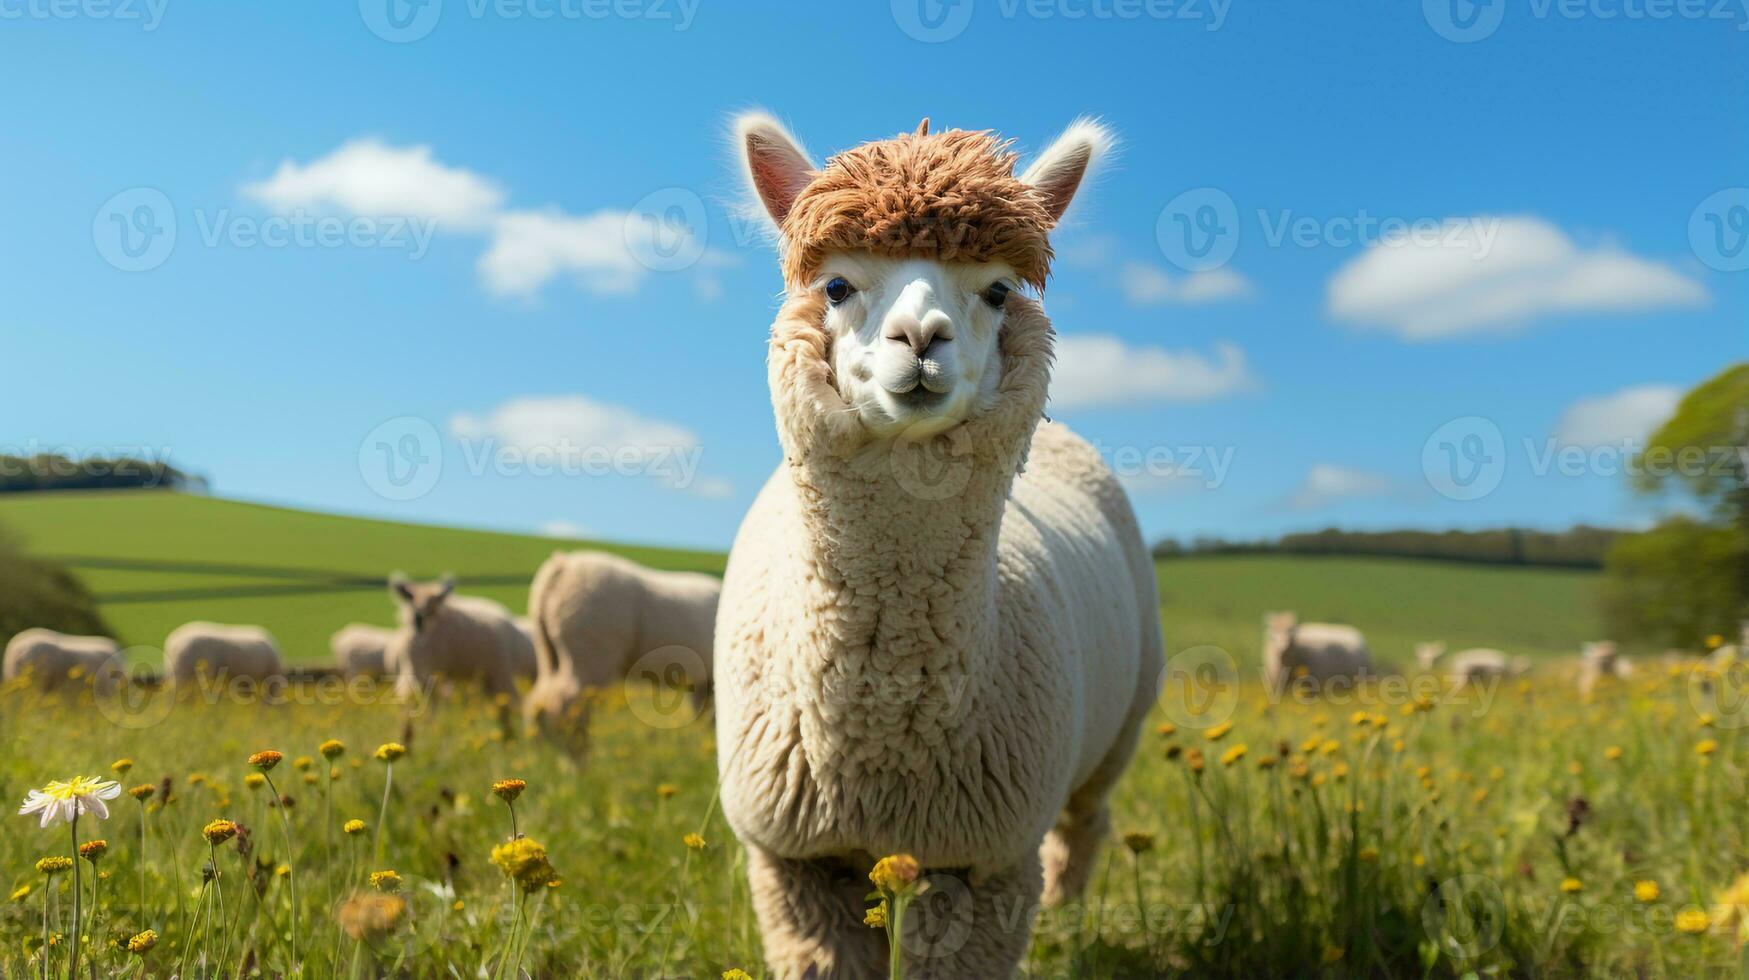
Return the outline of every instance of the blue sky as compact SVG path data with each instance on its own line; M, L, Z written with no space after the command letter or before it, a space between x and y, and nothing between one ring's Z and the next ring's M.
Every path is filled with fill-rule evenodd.
M891 4L427 0L425 7L125 0L0 0L0 303L0 447L167 451L227 496L399 519L516 529L575 529L613 539L723 547L776 458L762 351L780 283L770 246L733 212L741 194L724 133L734 112L760 105L784 118L817 156L917 126L994 128L1034 152L1079 114L1099 114L1122 136L1121 152L1072 210L1046 303L1065 342L1052 412L1104 448L1125 472L1148 534L1256 536L1300 528L1645 522L1651 512L1625 495L1612 461L1688 387L1745 355L1746 82L1749 16L1738 6L1596 2L1129 3L1125 0L896 0ZM538 462L557 445L570 473L530 472L518 450ZM1549 446L1575 446L1576 466L1544 465ZM1450 482L1452 460L1482 481Z

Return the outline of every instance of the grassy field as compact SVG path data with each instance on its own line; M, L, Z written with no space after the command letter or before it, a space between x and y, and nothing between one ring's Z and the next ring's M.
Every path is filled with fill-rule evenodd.
M0 496L0 522L23 535L32 552L67 560L99 598L102 612L127 644L156 648L171 629L191 619L260 624L272 630L293 661L325 660L328 635L348 621L392 623L393 609L381 581L393 569L428 578L453 571L466 591L486 595L521 611L534 569L556 548L578 545L544 538L370 521L168 493L122 492ZM1415 642L1441 638L1456 648L1481 644L1535 657L1568 653L1599 634L1593 572L1503 568L1391 559L1245 556L1184 559L1159 565L1169 647L1219 646L1243 663L1255 660L1265 610L1293 609L1305 618L1357 623L1368 635L1377 658L1407 664ZM721 554L607 546L653 566L721 572Z

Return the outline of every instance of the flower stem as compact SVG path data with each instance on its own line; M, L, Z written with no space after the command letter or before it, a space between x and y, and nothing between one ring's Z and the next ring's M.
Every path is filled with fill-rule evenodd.
M292 961L294 965L300 962L298 954L299 912L295 855L296 851L292 828L284 798L279 795L277 789L270 776L264 772L268 787L279 804L279 810L286 839L289 895L291 906L291 945Z
M392 785L393 763L388 763L385 768L385 785L377 825L374 829L373 840L373 863L380 864L381 856L382 840Z
M81 893L78 848L79 844L77 832L79 805L75 803L70 823L72 844L73 870L73 907L72 940L67 976L69 980L76 980L81 938Z

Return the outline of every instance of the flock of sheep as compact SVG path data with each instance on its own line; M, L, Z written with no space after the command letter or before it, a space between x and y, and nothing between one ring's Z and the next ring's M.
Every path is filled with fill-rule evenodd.
M456 593L454 579L417 584L396 573L388 582L400 624L393 630L354 622L331 636L334 670L348 677L392 678L401 697L426 693L435 677L477 683L491 696L519 697L518 681L529 683L526 707L530 719L549 731L560 722L574 728L585 723L586 692L624 678L634 662L651 651L674 651L655 672L700 692L708 691L712 634L720 583L706 574L653 571L623 558L599 552L556 553L539 569L530 591L530 617L515 617L502 603ZM237 678L260 681L286 676L287 668L275 639L261 627L192 622L175 629L165 641L162 682L170 687ZM4 679L28 677L47 689L79 677L93 684L101 697L131 680L116 641L102 637L73 636L39 628L15 635L4 650Z

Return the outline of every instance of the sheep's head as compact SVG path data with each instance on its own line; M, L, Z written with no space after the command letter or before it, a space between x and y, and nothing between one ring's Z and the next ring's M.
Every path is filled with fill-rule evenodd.
M756 112L738 119L737 136L747 181L783 237L785 286L790 298L817 295L833 387L870 434L923 438L975 417L993 403L1003 368L999 342L1007 308L1023 290L1043 291L1052 256L1048 235L1067 209L1091 164L1113 141L1104 128L1090 121L1077 122L1018 177L1008 144L989 133L952 130L929 134L927 120L913 133L856 147L817 167L797 141L771 117Z
M455 589L455 580L448 576L436 583L413 583L398 573L390 577L390 591L396 601L402 624L411 627L415 633L421 632L441 614L444 605Z
M1447 646L1442 642L1425 642L1417 644L1415 653L1418 664L1424 670L1431 670L1440 657L1444 655Z

